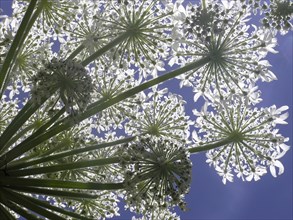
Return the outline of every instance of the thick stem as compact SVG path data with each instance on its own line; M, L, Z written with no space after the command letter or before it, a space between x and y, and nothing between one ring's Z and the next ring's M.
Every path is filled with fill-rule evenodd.
M34 194L49 196L60 197L64 198L65 197L67 198L80 200L81 199L97 199L98 195L90 194L88 193L67 191L61 190L52 189L48 189L33 187L15 186L9 186L10 189L22 192Z
M80 215L62 208L57 207L50 204L50 202L44 201L31 197L23 195L20 195L24 198L25 198L30 201L37 205L53 211L57 212L61 214L63 214L67 216L70 216L76 219L83 220L91 220L90 218L84 217Z
M83 61L80 63L84 66L88 65L90 63L102 55L109 50L113 48L122 42L129 37L131 33L125 32L109 43L94 53Z
M26 104L16 116L9 125L3 132L1 136L0 137L0 144L1 142L0 149L0 153L3 152L4 148L6 144L10 139L10 138L14 136L16 132L18 132L20 127L27 121L32 114L36 111L39 106L34 106L33 102L30 99Z
M73 170L91 167L100 166L104 166L110 164L119 163L120 161L119 157L114 157L110 158L106 158L93 160L88 160L77 162L67 163L65 164L53 165L46 167L41 167L28 169L14 170L8 172L6 169L6 174L9 176L15 176L19 177L20 176L24 176L49 173L64 171Z
M6 195L0 191L0 199L1 203L5 205L7 207L20 215L26 219L35 220L40 220L40 219L36 217L36 216L24 209L14 203L9 200L9 196L7 199L7 195Z
M124 184L122 183L105 183L87 182L65 181L57 180L43 179L21 178L9 177L5 176L5 177L2 176L0 180L0 186L6 186L4 187L15 186L19 186L40 187L58 188L71 189L78 189L99 190L115 190L124 189Z
M106 101L98 105L92 105L92 108L87 109L85 112L77 116L77 121L81 121L107 108L115 104L140 92L153 86L178 76L192 70L198 69L209 62L211 58L207 57L204 57L204 58L189 64L185 66L158 77L142 84L126 91L109 100Z
M202 9L205 10L206 10L206 1L205 0L201 0L202 5Z
M230 137L227 138L220 141L209 144L203 145L196 147L190 148L188 149L190 153L194 153L206 151L220 147L228 144L233 142L233 139Z
M36 204L28 197L12 191L4 188L2 188L1 191L3 191L4 195L11 201L23 207L27 208L27 209L36 213L40 215L49 218L47 219L65 220L65 218L61 217L58 215L52 212L51 212L44 208Z
M111 99L97 105L93 104L91 108L88 109L84 112L76 116L76 121L80 122L89 117L100 112L105 109L140 92L153 86L173 78L185 73L189 71L198 69L210 61L210 57L204 57L204 58L189 64L185 66L158 77L128 90L122 93ZM28 150L32 149L36 146L44 141L69 128L74 125L70 120L66 121L65 119L64 123L54 127L46 132L47 133L42 134L31 141L25 144L21 143L10 151L0 157L0 167L4 166L14 159L18 157Z
M9 68L12 66L16 56L17 56L17 51L21 45L21 43L24 41L21 39L25 39L28 33L29 27L29 22L31 18L37 2L37 0L31 0L18 30L15 36L11 46L8 52L1 69L0 74L0 98L1 98L6 86L9 79Z
M81 52L85 47L83 44L81 45L74 50L71 54L71 55L68 56L67 60L71 60Z
M130 137L128 138L122 139L111 142L108 142L94 145L82 148L74 149L63 152L48 156L39 158L31 161L24 161L22 160L13 162L7 166L6 171L11 170L20 169L34 165L47 162L49 161L53 161L58 159L70 156L75 155L86 152L98 150L103 148L110 147L121 144L126 143L127 143L134 140L136 138L134 137Z
M15 219L11 213L6 210L8 209L5 209L0 203L0 215L3 219L4 220L15 220Z
M4 150L7 149L16 142L19 138L23 137L23 135L24 135L29 131L34 129L35 128L35 124L30 124L32 125L29 125L23 129L10 139L4 147L3 151Z
M43 99L38 105L34 104L32 100L29 100L26 104L5 130L0 137L0 143L4 145L0 145L0 153L4 151L10 146L7 143L15 134L19 129L31 116L41 105L43 103L47 100ZM62 108L57 114L44 125L42 126L28 138L24 141L25 143L29 141L37 136L43 132L50 126L65 112L65 108Z

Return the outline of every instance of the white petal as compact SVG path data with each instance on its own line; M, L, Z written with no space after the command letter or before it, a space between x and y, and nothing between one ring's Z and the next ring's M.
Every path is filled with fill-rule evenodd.
M276 172L275 166L272 164L270 166L270 171L273 177L277 177Z
M284 168L283 164L279 161L277 161L279 160L275 161L274 165L279 168L278 176L279 175L280 175L284 173Z
M277 111L282 112L288 110L290 108L287 106L283 106L279 108L278 107Z
M197 92L194 96L194 102L198 102L197 101L201 95L201 92Z
M168 65L172 67L175 63L175 59L176 59L174 56L173 59L172 57L168 63ZM176 45L177 47L179 46L177 45Z
M192 133L192 139L197 142L198 140L199 142L199 138L196 131L194 130Z
M277 54L279 52L270 47L266 47L267 51L273 53L273 54Z
M251 181L253 177L253 176L252 172L250 175L246 177L246 179L247 181Z
M287 122L279 118L278 118L273 121L277 124L289 124Z
M280 147L283 151L288 151L290 148L291 147L285 144L281 144Z
M280 119L285 120L288 118L289 114L288 112L285 113L279 116Z

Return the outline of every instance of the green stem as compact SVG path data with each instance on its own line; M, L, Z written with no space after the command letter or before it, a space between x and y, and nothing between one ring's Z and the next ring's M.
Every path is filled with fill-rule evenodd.
M0 141L1 145L0 148L0 152L3 152L4 148L6 144L10 139L20 128L28 119L35 111L38 107L34 106L33 102L30 99L16 116L9 125L4 131L0 137Z
M220 141L214 143L203 145L197 147L189 148L189 152L192 153L194 153L206 151L220 147L228 144L233 142L233 139L231 137L227 137L229 138L226 138Z
M32 175L49 173L72 170L85 168L99 166L104 166L110 164L119 163L120 161L119 157L113 157L111 158L107 158L92 160L88 160L63 164L53 165L46 167L41 167L26 169L7 171L6 169L6 174L9 176L17 176L15 177L23 176L27 176Z
M34 194L50 196L59 197L65 198L63 197L80 200L81 199L97 199L98 195L89 194L89 193L76 192L60 190L46 189L33 187L15 186L9 186L10 189L22 192Z
M83 44L81 45L75 49L67 59L67 60L71 60L81 52L85 47Z
M0 98L1 98L6 86L9 79L9 67L11 67L13 63L13 61L17 55L17 49L21 46L22 40L23 39L27 36L28 31L27 31L29 24L30 19L35 8L37 1L38 0L31 0L29 5L24 16L17 32L11 45L4 62L0 71Z
M22 195L22 197L23 197L37 205L41 206L47 209L49 209L56 212L63 214L67 216L70 216L77 219L84 220L91 220L90 218L84 217L80 215L73 212L68 211L62 208L57 207L52 205L48 202L37 199L32 197L27 197L29 196Z
M91 108L88 109L84 112L76 116L76 121L80 122L89 117L117 103L138 93L153 86L173 78L192 70L198 69L210 61L210 57L204 57L204 58L189 64L176 70L170 72L137 86L126 91L120 94L115 97L97 105L93 104ZM70 119L68 121L64 121L64 123L54 127L47 131L46 133L42 134L31 141L27 143L22 143L15 147L11 150L5 154L0 157L0 166L1 168L14 159L18 157L28 150L32 149L36 146L44 141L65 130L73 126L73 124Z
M35 132L28 138L25 141L29 142L31 140L43 133L48 128L52 125L57 122L58 124L57 119L59 119L61 115L65 112L65 107L64 107L58 111L50 120L43 125Z
M140 92L153 86L168 80L176 77L189 71L196 69L198 69L209 62L211 58L207 57L203 58L178 69L172 71L168 73L151 80L135 87L128 90L122 93L111 99L106 101L101 104L97 105L91 105L94 106L88 109L84 112L77 116L77 121L81 121L107 108L115 104Z
M29 131L35 128L35 124L32 124L26 127L22 130L19 132L14 136L10 139L4 147L4 150L7 149L13 144L20 138L24 136L22 135L24 135Z
M7 189L2 188L1 191L3 191L5 196L9 198L9 200L23 207L27 208L27 209L36 213L40 215L49 218L47 219L65 220L65 218L61 217L58 215L45 209L44 208L37 205L27 197L20 194Z
M12 210L16 213L17 213L26 219L33 220L41 220L40 218L30 213L26 210L22 208L14 203L5 198L6 199L2 199L1 197L5 196L6 195L1 195L2 194L0 190L0 198L1 202L2 203L7 207Z
M131 33L125 32L103 47L94 53L83 61L80 63L84 66L88 65L90 63L102 55L109 50L113 48L122 42L129 37Z
M69 123L67 124L66 124L58 126L52 130L50 130L47 132L39 136L34 139L29 141L25 141L21 143L15 147L11 150L4 154L0 157L0 166L2 169L4 165L4 168L8 163L14 159L19 156L45 141L59 133L71 127L70 125L72 125Z
M0 146L0 153L7 149L9 146L7 143L20 128L30 117L41 105L43 103L47 100L43 99L38 105L34 104L32 100L29 100L26 104L5 130L0 137L0 141L3 145ZM28 138L24 141L22 142L25 143L29 141L37 136L43 132L50 126L65 112L65 108L62 108L57 114L44 125L42 126Z
M202 9L205 10L206 10L206 1L205 0L201 0L202 5Z
M4 177L2 176L0 180L0 185L3 186L7 187L12 186L20 186L41 187L59 188L68 189L79 189L100 190L115 190L124 189L124 184L122 183L105 183L87 182L65 181L60 180L42 179L22 178L8 177Z
M39 4L36 10L32 16L31 15L31 19L30 19L25 31L20 41L19 45L20 45L17 50L16 53L17 54L19 54L21 50L22 50L24 46L27 46L24 43L26 39L26 35L27 37L29 33L36 20L39 16L42 11L42 8ZM13 64L17 58L16 54L13 59L13 63L12 61Z
M0 215L3 219L4 220L15 220L15 219L11 213L6 210L8 209L5 209L0 203Z
M134 137L130 137L110 142L98 144L82 148L74 149L63 152L48 156L37 159L30 161L24 161L22 160L13 162L7 166L6 170L10 170L21 169L34 165L47 162L50 161L58 160L58 159L70 156L75 155L86 152L97 150L104 148L113 146L125 143L127 143L134 140L136 138Z

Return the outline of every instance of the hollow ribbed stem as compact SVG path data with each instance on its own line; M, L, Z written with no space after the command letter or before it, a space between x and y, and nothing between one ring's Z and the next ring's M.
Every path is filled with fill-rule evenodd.
M234 141L233 137L228 137L224 139L217 142L212 143L208 144L201 145L196 147L190 148L188 149L190 153L195 153L202 152L217 148L228 144L234 142Z
M7 198L11 201L20 205L23 207L27 208L27 209L36 213L49 219L64 220L66 219L58 215L52 212L51 212L44 208L40 206L35 203L28 197L12 191L4 188L1 189L1 190L4 194L6 198Z
M41 154L40 158L34 160L28 161L24 161L22 160L13 162L9 164L6 168L7 171L10 170L20 169L34 165L39 164L50 161L53 161L62 158L82 153L96 150L121 144L129 142L135 139L135 137L128 137L130 138L121 139L116 141L98 144L97 144L82 148L74 149L63 152L48 156L44 157Z
M158 77L135 87L128 90L120 94L113 98L101 103L97 105L93 104L91 108L89 108L84 112L76 116L76 121L80 122L89 117L115 104L140 92L153 86L173 78L185 73L189 71L198 69L210 61L210 57L204 57L204 58L189 64L185 66ZM32 149L36 146L44 141L65 130L73 126L72 120L68 120L57 126L53 127L45 133L40 135L36 138L30 141L31 142L22 143L17 146L5 154L0 157L0 167L4 166L14 159L18 157L28 150Z
M6 187L13 186L22 186L39 187L43 188L44 187L56 188L73 189L79 189L98 190L116 190L123 189L124 187L124 183L106 183L86 182L66 181L58 180L42 179L22 178L18 178L5 176L1 176L0 182L0 186Z
M29 100L26 104L5 130L0 137L0 143L4 145L0 145L0 153L5 151L9 146L8 141L17 133L20 128L30 117L41 105L43 103L47 100L43 99L42 102L37 105L32 102L32 100ZM56 115L45 124L42 126L35 132L26 140L23 142L29 141L29 140L34 138L43 132L50 126L65 112L65 108L62 108Z
M202 5L202 9L205 10L206 10L206 0L201 0Z
M91 108L88 109L84 112L77 116L77 121L81 121L107 108L115 104L140 92L153 86L168 80L176 77L189 71L198 69L209 62L211 58L207 57L205 57L201 59L192 63L188 64L185 66L158 77L126 91L120 94L115 97L104 102L102 104L96 105L93 104Z
M9 67L10 69L13 64L13 60L14 61L17 55L17 51L21 45L28 34L28 32L31 26L30 24L30 20L31 18L37 2L37 0L31 0L18 30L16 34L9 50L0 71L0 98L1 98L6 86L9 79Z
M4 148L6 144L15 133L18 132L19 129L28 119L37 109L40 106L34 106L33 102L31 100L26 103L26 104L16 116L9 125L6 129L5 129L0 137L0 141L1 145L0 146L0 153L3 152Z
M2 203L7 207L12 210L16 213L17 213L26 219L35 220L40 220L40 218L39 218L35 215L29 212L25 209L8 200L8 197L7 199L3 193L3 196L0 190L0 195L1 203ZM2 199L1 196L4 197L6 198L4 199Z
M67 216L70 216L76 219L83 220L92 220L89 218L85 217L73 212L69 211L68 211L65 209L54 206L49 203L50 202L40 200L35 198L23 195L21 195L22 197L27 199L35 204L50 210L57 212L61 214L63 214ZM81 198L82 200L82 197Z
M0 215L3 219L4 220L15 220L15 219L11 213L6 210L8 209L5 209L0 203Z
M6 171L6 175L13 176L25 176L32 175L49 173L72 170L84 168L99 166L104 166L110 164L119 163L120 161L119 157L114 157L110 158L106 158L93 160L88 160L76 162L62 164L47 166L49 167L42 167L26 169Z
M80 63L84 66L88 65L90 63L102 55L109 50L113 48L122 42L126 39L131 35L131 32L125 32L103 47L91 55L83 61Z
M67 60L71 60L81 52L85 47L83 44L81 45L74 50L68 57Z
M80 200L81 199L95 199L99 196L92 194L80 192L76 192L60 190L52 189L48 189L33 187L15 186L9 186L10 189L22 192L34 194L49 196L60 197L64 198L65 197L67 198Z
M24 136L22 135L24 135L29 131L35 128L35 126L36 125L32 124L26 127L15 135L16 136L12 136L14 137L10 139L4 147L4 149L7 149L8 148L18 140L20 138Z

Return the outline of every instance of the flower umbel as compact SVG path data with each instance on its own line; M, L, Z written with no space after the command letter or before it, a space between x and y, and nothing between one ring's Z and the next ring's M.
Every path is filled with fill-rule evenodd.
M106 35L112 37L118 37L118 36L126 33L127 37L122 41L116 49L114 49L112 55L114 60L117 60L119 66L122 67L131 63L139 64L143 67L149 62L155 64L160 55L162 55L166 49L165 44L172 39L166 33L171 31L171 25L168 18L172 13L172 11L168 11L158 0L145 0L123 1L115 1L110 2L108 11L112 13L107 16L108 19L98 17L96 18L99 22L104 20Z
M262 175L266 173L266 167L269 165L272 175L276 177L275 167L279 168L279 174L282 174L284 170L282 164L278 159L282 157L287 151L289 147L283 143L287 141L287 139L278 134L278 130L274 128L277 123L281 124L288 117L287 113L281 114L286 108L282 107L278 110L274 107L257 109L259 108L249 109L245 104L243 99L235 99L228 102L215 106L219 113L207 112L200 113L195 111L195 114L199 116L196 127L200 128L200 132L204 132L204 143L223 143L217 148L207 151L207 163L214 166L221 177L222 175L224 185L227 181L233 181L233 176L235 172L238 178L249 181L253 179L258 180Z
M271 28L279 30L281 34L285 34L286 33L290 30L292 30L292 25L291 21L293 17L293 5L292 1L288 0L271 0L269 5L265 3L263 4L262 8L265 13L265 17L262 21L264 26L268 28Z
M151 210L156 207L168 207L178 205L183 209L185 209L185 204L182 200L184 196L189 190L191 179L191 162L188 154L184 147L184 145L180 146L180 143L171 142L169 139L153 138L139 139L136 143L127 146L127 151L123 156L121 162L122 166L126 168L125 175L125 188L127 192L127 203L131 206L135 206L138 212L143 204L147 210Z
M47 64L45 68L37 73L37 75L33 77L32 99L34 99L38 104L42 99L51 97L58 90L57 100L61 99L68 113L73 113L73 108L76 104L80 110L84 110L89 103L91 99L91 92L93 91L93 87L91 77L87 73L86 69L81 65L71 60L58 60L54 58L51 63Z
M260 78L270 81L275 79L274 75L268 69L268 63L264 63L262 59L266 54L264 51L268 45L263 41L263 37L257 29L251 33L247 24L249 11L244 9L236 10L236 6L228 9L222 4L215 1L208 4L206 8L201 7L187 6L188 15L181 34L186 40L178 39L180 43L175 49L175 57L168 64L174 65L176 58L179 65L192 62L201 57L209 57L210 61L204 67L190 72L184 76L180 76L181 79L186 80L183 84L187 85L191 85L208 98L208 94L212 93L218 96L222 99L228 96L232 93L236 93L246 96L249 94L249 86L254 83ZM269 38L275 38L273 32Z
M159 137L166 137L177 140L181 141L185 141L189 138L187 137L189 125L189 117L185 115L184 108L185 101L181 97L174 94L169 93L166 97L164 93L168 90L156 90L148 94L149 100L148 102L143 102L142 106L142 110L136 113L125 126L126 132L135 135L143 135L147 134Z

